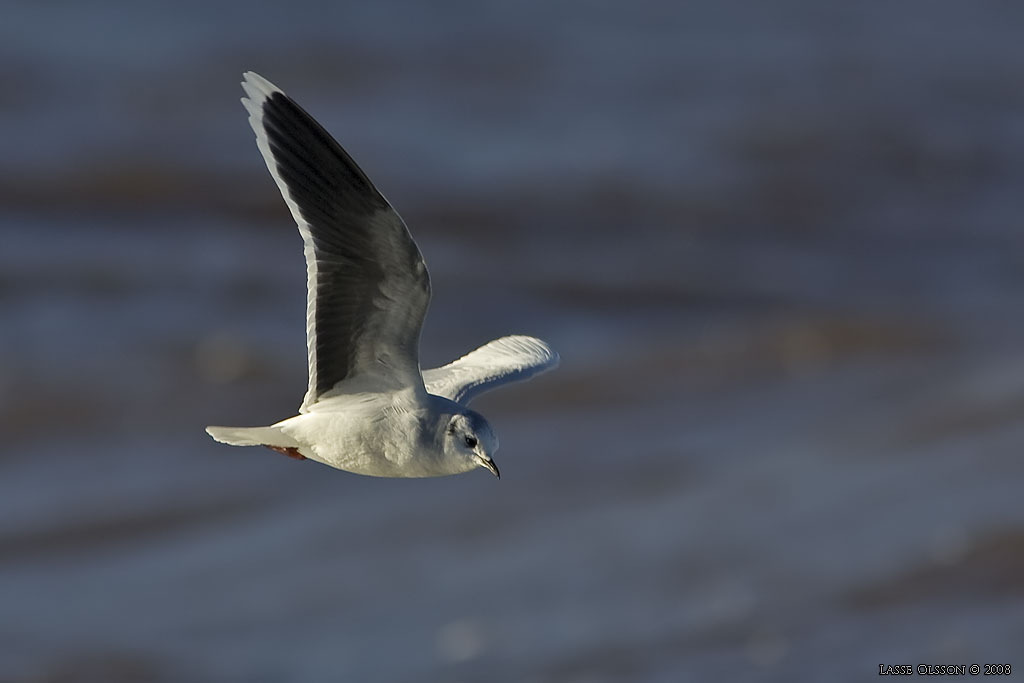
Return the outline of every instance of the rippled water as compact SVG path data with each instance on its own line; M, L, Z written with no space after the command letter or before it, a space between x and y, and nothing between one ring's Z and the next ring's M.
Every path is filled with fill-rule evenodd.
M796 0L780 3L423 3L174 5L8 3L0 30L0 424L0 681L551 681L862 680L883 664L1011 662L1024 642L1024 232L1024 45L1018 36L1024 9L1015 4L938 2L836 6ZM303 275L299 238L251 140L236 85L243 70L256 69L288 91L333 131L404 215L430 265L436 294L423 337L424 363L442 363L495 336L520 331L547 338L564 357L558 372L478 401L502 438L500 483L483 473L429 481L372 480L208 440L204 424L264 423L292 414L304 391Z

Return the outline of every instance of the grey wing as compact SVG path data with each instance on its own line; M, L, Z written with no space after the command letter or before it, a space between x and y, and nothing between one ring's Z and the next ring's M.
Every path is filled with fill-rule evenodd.
M529 336L515 335L497 339L442 367L422 372L428 393L445 397L466 406L477 395L511 382L525 380L556 367L559 362L559 355L544 341Z
M343 381L354 391L423 387L418 358L419 337L430 296L429 278L421 254L402 220L347 153L311 116L271 83L255 73L246 72L242 85L247 97L242 99L263 157L298 226L303 241L307 270L307 312L306 321L309 385L299 412L307 412L310 406Z

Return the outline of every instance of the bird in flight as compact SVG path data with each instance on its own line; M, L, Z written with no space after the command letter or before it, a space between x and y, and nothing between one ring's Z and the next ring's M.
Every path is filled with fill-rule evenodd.
M559 355L541 339L520 335L501 337L444 366L421 372L418 349L422 325L431 295L429 277L422 257L404 222L347 153L322 126L277 87L256 73L246 72L242 84L246 96L242 99L264 160L296 222L303 241L307 270L306 336L308 357L308 389L297 415L265 427L207 427L206 431L218 442L239 446L264 446L295 459L311 459L345 471L377 477L429 477L456 474L482 467L500 476L493 457L499 442L486 418L466 406L475 396L510 382L526 379L557 366Z

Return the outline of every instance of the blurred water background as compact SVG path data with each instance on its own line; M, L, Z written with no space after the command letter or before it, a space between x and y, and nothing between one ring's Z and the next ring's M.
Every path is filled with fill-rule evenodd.
M6 1L0 29L0 680L21 682L548 681L853 681L876 676L879 663L1024 663L1024 123L1024 4L920 0L901 3L611 2L150 3ZM279 84L337 136L405 217L431 268L435 296L423 336L423 363L440 364L498 335L520 331L548 339L564 357L558 372L477 401L502 438L500 483L483 471L450 479L402 481L365 479L265 451L217 446L202 431L205 424L262 424L292 415L305 389L304 268L298 234L259 156L238 98L240 73L252 68Z

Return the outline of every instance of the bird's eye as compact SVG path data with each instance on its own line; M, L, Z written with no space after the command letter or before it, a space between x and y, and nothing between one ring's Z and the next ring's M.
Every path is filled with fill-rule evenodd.
M473 436L465 436L465 442L466 446L470 448L475 448L478 442L477 438Z

